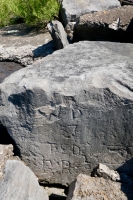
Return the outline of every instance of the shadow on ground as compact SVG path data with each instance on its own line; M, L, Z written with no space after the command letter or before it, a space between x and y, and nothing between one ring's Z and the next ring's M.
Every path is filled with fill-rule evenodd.
M38 47L32 51L33 55L33 59L40 58L38 57L42 58L40 57L45 57L50 54L52 54L55 50L54 42L53 41L49 41L49 42L43 45Z

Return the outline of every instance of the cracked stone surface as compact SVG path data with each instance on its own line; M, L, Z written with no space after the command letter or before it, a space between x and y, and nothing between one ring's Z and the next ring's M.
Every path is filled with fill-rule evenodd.
M52 54L54 51L54 44L50 35L46 30L42 29L28 27L23 24L18 24L20 25L14 25L5 27L0 29L0 61L12 61L17 62L24 66L31 64L36 60L43 57L47 56L48 54Z
M35 63L27 68L24 68L14 73L6 79L0 86L0 120L14 140L19 149L23 160L35 173L39 178L41 183L58 183L66 185L73 181L79 173L86 173L90 174L93 168L99 163L106 164L111 170L119 168L119 170L133 176L133 163L132 159L133 155L133 124L132 120L133 116L133 64L132 60L133 56L133 44L129 44L102 42L90 42L85 41L66 46L63 50L59 50Z

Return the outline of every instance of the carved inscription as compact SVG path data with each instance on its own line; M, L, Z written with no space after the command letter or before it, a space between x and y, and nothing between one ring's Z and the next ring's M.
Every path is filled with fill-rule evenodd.
M73 148L73 154L78 155L80 155L80 148L79 147L74 145Z
M79 147L75 145L70 146L66 144L61 144L59 145L55 143L54 144L50 144L50 150L51 154L59 153L68 154L72 152L73 152L74 155L82 155L82 152L80 151L80 147ZM84 147L83 148L84 150Z
M57 171L61 171L62 172L63 171L68 172L70 168L70 162L66 160L63 160L59 162L55 160L44 160L44 170L47 171L52 171L50 170Z

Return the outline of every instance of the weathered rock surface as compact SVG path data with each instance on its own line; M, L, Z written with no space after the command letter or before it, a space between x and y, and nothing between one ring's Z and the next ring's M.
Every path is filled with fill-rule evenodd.
M48 196L45 190L40 186L39 186L37 178L35 176L31 170L20 161L14 160L7 160L6 163L4 171L4 176L2 180L0 182L0 200L19 200L48 200Z
M67 35L62 24L60 24L62 23L56 20L55 20L53 21L47 25L49 31L52 37L56 47L56 49L62 49L67 45L69 44L67 39Z
M84 15L80 17L77 23L75 24L74 29L74 34L73 39L74 41L87 40L101 40L129 42L133 42L132 36L133 34L133 6L123 6L125 7L120 7L104 11L101 11Z
M119 182L114 182L110 180L107 180L103 178L96 178L81 174L79 176L78 174L77 180L70 185L68 196L66 200L104 200L102 199L111 200L132 200L133 198L132 188L125 184L117 183Z
M38 59L46 56L53 53L54 51L54 44L50 35L46 30L42 30L30 28L24 25L24 24L20 24L18 25L14 25L6 27L0 29L0 61L12 61L17 62L24 66L26 66L33 63L34 61Z
M98 11L105 10L111 8L117 7L120 6L120 2L117 0L103 0L105 1L97 0L67 0L63 0L61 4L61 12L63 21L65 25L66 26L68 22L75 21L82 15L93 12Z
M120 167L120 171L133 175L133 161L127 162L133 158L133 124L132 120L133 116L133 64L132 59L133 57L132 44L113 43L103 42L91 42L83 41L72 45L68 45L62 50L57 51L41 60L37 61L33 66L19 70L8 77L0 86L0 120L14 139L20 151L23 160L36 174L42 182L59 183L66 184L71 182L80 172L91 173L92 169L99 163L105 164L112 169Z

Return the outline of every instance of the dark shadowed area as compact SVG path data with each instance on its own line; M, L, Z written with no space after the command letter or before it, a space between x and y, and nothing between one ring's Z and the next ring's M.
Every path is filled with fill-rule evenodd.
M14 62L0 62L0 83L2 83L4 79L14 72L22 68L23 67L19 64Z
M18 148L17 148L15 143L11 136L9 135L7 129L3 126L1 122L0 123L0 144L9 145L7 144L12 144L14 148L14 155L16 156L20 156L20 153Z
M133 194L132 190L133 186L133 177L130 172L130 171L133 167L133 158L132 158L128 160L116 170L119 172L120 172L120 176L122 184L121 186L121 190L126 194L128 200L132 200L133 198ZM124 173L122 173L124 169L125 173L126 172L126 174Z

